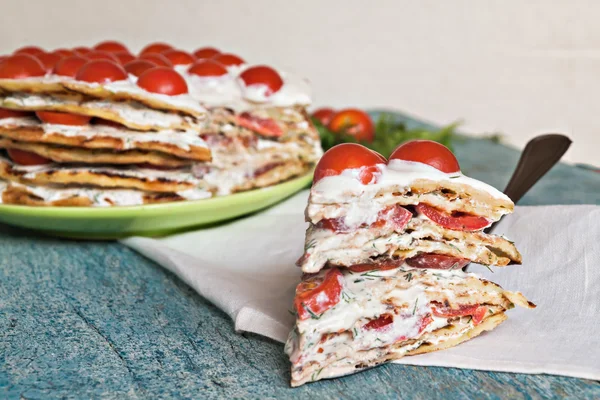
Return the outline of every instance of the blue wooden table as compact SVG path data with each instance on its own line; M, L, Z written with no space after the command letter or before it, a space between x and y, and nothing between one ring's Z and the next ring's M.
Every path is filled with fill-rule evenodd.
M383 398L429 399L490 398L600 398L599 382L557 376L499 373L443 368L387 365L345 378L318 382L295 389L289 387L289 365L281 344L250 334L236 334L229 318L168 272L122 245L112 242L79 242L49 238L6 226L0 226L0 398L142 398L170 397L183 398ZM600 204L600 174L559 164L519 204ZM456 153L465 173L503 189L519 157L517 151L488 140L466 139L455 142Z

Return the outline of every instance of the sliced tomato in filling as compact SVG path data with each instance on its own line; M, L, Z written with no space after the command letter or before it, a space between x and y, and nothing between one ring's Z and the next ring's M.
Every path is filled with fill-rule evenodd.
M353 265L348 267L349 270L355 273L360 273L377 270L389 270L394 269L400 267L404 263L404 259L391 260L393 259L387 259L387 260L379 262L359 264Z
M270 118L263 118L255 116L247 112L244 112L239 115L236 118L238 124L243 127L251 130L261 135L269 137L279 137L283 135L283 131L276 121Z
M474 325L478 325L484 319L486 314L488 311L488 307L480 305L462 305L455 309L438 304L435 304L433 308L433 313L435 316L448 318L453 317L472 316L472 320Z
M403 231L412 217L412 213L405 208L399 205L393 205L379 212L377 220L370 225L363 224L356 229L369 227L374 228L380 228L389 225L397 232ZM340 233L341 232L348 232L352 230L344 223L345 218L341 217L342 218L322 219L315 225L319 228L325 229Z
M332 268L322 277L310 278L300 283L296 289L296 295L294 303L299 319L304 320L310 318L318 318L322 313L336 305L339 302L342 289L342 273L336 268Z
M483 217L471 215L465 213L457 212L450 214L422 203L421 203L416 206L417 211L430 219L437 224L447 229L463 231L478 231L490 225L491 221Z
M466 266L471 261L467 259L463 259L445 255L437 254L421 254L414 257L407 259L405 263L414 268L440 269L447 270L459 270Z
M17 149L7 149L7 152L12 161L20 165L32 166L35 165L43 165L51 163L52 161L46 158L34 153Z
M387 327L392 324L394 319L394 315L392 314L383 314L376 319L372 320L364 325L363 324L363 329L368 330L381 330Z

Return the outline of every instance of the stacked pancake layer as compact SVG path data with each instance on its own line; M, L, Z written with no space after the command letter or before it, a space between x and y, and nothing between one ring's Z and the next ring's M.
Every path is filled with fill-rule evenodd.
M323 177L313 185L306 214L309 225L306 236L305 252L298 262L305 274L296 290L295 307L297 321L285 347L292 363L292 386L343 375L403 357L448 348L494 328L506 319L505 311L517 305L529 308L536 307L520 293L506 291L497 285L461 269L470 261L490 266L502 266L521 263L521 256L513 243L504 237L484 233L484 228L513 210L513 202L494 188L457 172L448 174L423 163L391 159L387 164L377 164L376 181L363 184L358 178L361 168L344 170L341 174Z
M25 115L0 119L0 156L1 202L9 204L68 206L124 206L161 202L200 199L273 185L309 172L322 153L318 136L305 111L308 101L307 86L294 91L294 78L285 79L282 89L272 97L250 101L244 97L244 88L237 78L247 65L230 67L226 76L215 78L200 78L186 73L188 66L179 65L174 68L186 81L190 92L171 96L150 92L137 85L138 78L130 74L127 79L103 83L91 83L49 73L44 76L15 79L0 79L0 109L19 111ZM35 115L45 111L91 117L87 124L74 126L43 122ZM31 154L46 161L29 166L10 156L16 152Z

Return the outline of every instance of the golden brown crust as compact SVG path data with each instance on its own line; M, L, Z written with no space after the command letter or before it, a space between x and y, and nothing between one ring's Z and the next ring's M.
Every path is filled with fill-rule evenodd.
M11 93L20 92L40 94L53 93L61 93L66 94L67 90L62 86L60 82L44 82L31 79L0 79L0 93Z

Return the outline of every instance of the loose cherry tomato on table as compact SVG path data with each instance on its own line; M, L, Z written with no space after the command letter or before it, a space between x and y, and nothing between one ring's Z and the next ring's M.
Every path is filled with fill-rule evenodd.
M159 53L159 54L167 50L172 49L172 46L168 44L161 42L156 42L148 45L144 47L140 53L140 57L142 55L155 53Z
M396 148L389 158L390 160L395 159L424 163L429 165L445 173L454 173L460 171L460 166L455 156L448 148L441 144L430 140L412 140L402 144Z
M148 70L158 66L157 64L151 61L147 60L142 60L138 59L125 64L124 68L128 73L138 77Z
M91 118L89 116L66 113L59 112L43 111L36 111L36 115L42 122L52 124L66 125L75 126L80 126L88 124Z
M339 133L344 133L353 136L356 140L361 141L372 142L375 135L374 125L370 116L365 112L361 110L352 108L342 110L335 113L329 122L328 127L332 132Z
M243 59L233 54L226 53L223 53L215 55L215 56L211 59L227 67L228 66L236 66L244 64L245 62Z
M313 112L311 116L316 119L322 124L326 126L327 126L333 117L335 113L335 111L331 108L319 108Z
M165 57L174 65L188 65L192 64L197 60L191 54L181 50L173 49L169 49L162 53L161 54Z
M405 263L414 268L438 269L449 270L447 269L460 270L468 264L470 260L458 258L446 255L436 254L421 254L407 259Z
M167 58L162 54L155 53L152 53L148 54L144 54L139 57L140 60L148 60L153 62L159 66L169 67L173 67L173 65L169 59Z
M222 76L227 74L227 69L222 65L218 63L213 60L199 60L192 65L188 70L188 73L196 75L202 77L215 77Z
M91 60L108 60L113 61L118 63L120 61L119 60L115 54L106 51L94 50L84 55L86 56L85 57Z
M480 230L490 225L491 221L483 217L461 213L457 213L449 214L443 211L422 203L420 203L416 206L416 210L430 219L437 224L450 230L467 231L475 231Z
M20 165L32 166L35 165L43 165L51 163L51 160L31 152L21 150L17 149L12 149L8 148L7 152L12 161Z
M261 86L265 88L265 95L269 96L280 90L284 83L279 73L272 68L264 65L250 67L240 74L240 78L246 87Z
M353 143L342 143L331 148L323 155L316 167L314 175L314 183L325 177L339 175L346 169L356 169L360 168L359 179L363 184L368 184L376 180L377 164L386 164L385 158L379 154L361 145Z
M56 53L41 53L34 56L43 64L47 71L51 71L58 62L63 58L60 54Z
M118 60L121 65L124 65L132 61L136 60L136 57L134 56L128 52L117 52L119 53L114 53Z
M20 48L16 50L13 54L24 54L35 55L43 53L45 53L45 50L37 46L26 46Z
M172 96L188 93L188 89L186 81L179 73L172 69L167 67L155 67L144 72L139 78L137 82L138 86L150 92Z
M64 58L58 62L54 67L52 73L56 75L72 77L75 77L77 73L81 68L84 65L90 60L81 56L73 56Z
M104 51L112 53L117 53L124 52L129 53L129 51L127 47L123 44L119 42L115 41L105 41L98 43L94 48L95 50Z
M310 278L300 283L297 287L294 302L299 320L304 320L313 317L317 317L324 312L339 303L343 283L339 282L343 279L342 273L336 268L332 268L321 277L316 277Z
M124 80L128 78L127 72L123 68L115 62L107 60L92 60L82 66L75 77L75 79L92 83L108 83L110 82Z
M31 77L43 76L46 72L44 65L34 56L24 53L11 55L0 63L0 79L21 79Z
M13 118L18 118L27 117L33 114L31 113L33 112L21 111L13 110L2 108L0 108L0 119Z
M196 50L193 54L196 58L197 59L204 59L211 58L221 53L218 49L211 47L204 47Z

